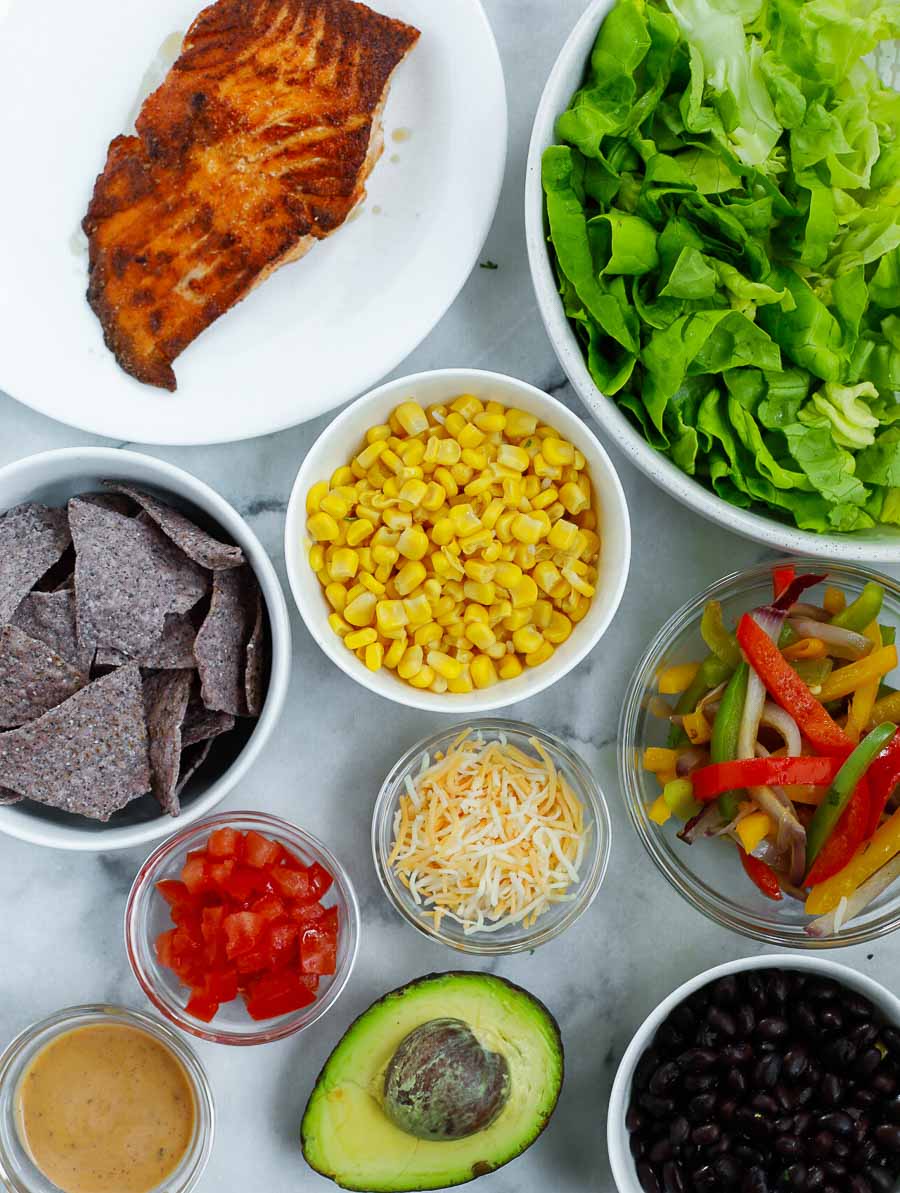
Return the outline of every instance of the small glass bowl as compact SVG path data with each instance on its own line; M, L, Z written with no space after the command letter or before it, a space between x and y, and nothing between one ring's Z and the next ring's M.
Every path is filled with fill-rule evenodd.
M621 788L633 825L656 866L685 900L718 924L764 944L805 949L841 947L865 943L900 928L900 883L893 885L835 936L814 938L804 931L814 918L805 913L803 904L788 896L777 902L767 898L746 878L731 843L705 839L689 846L675 836L682 823L673 817L664 827L649 820L648 809L661 792L655 776L642 768L642 753L647 746L664 746L669 723L653 713L658 672L675 664L701 659L708 651L699 632L704 605L713 598L721 602L724 622L730 628L744 612L772 601L772 568L791 565L798 573L828 574L827 582L844 590L850 602L871 579L884 587L885 595L880 622L900 625L900 585L890 578L864 567L791 557L773 561L723 577L677 611L658 632L635 671L626 694L619 726L618 766ZM807 590L800 600L816 604L824 586Z
M215 1113L212 1092L204 1069L193 1051L175 1031L151 1016L118 1006L95 1004L64 1009L26 1029L10 1043L0 1058L0 1185L12 1193L59 1193L58 1189L36 1166L20 1138L17 1122L17 1095L20 1081L39 1052L55 1039L71 1030L92 1025L123 1025L145 1032L171 1051L183 1066L193 1094L195 1119L193 1136L180 1164L158 1187L157 1193L187 1193L197 1185L211 1155L215 1130Z
M571 926L593 902L604 878L610 855L611 825L605 797L582 759L559 739L527 723L488 717L445 728L416 744L398 760L384 782L376 802L372 826L372 847L376 870L384 893L401 916L421 933L459 951L480 957L528 951L554 938ZM451 747L465 730L484 739L504 737L510 744L533 754L532 739L538 741L551 757L583 805L585 826L588 834L579 882L569 889L570 900L553 904L529 928L515 923L497 931L466 934L462 926L445 916L437 929L387 863L392 848L395 813L407 779L419 773L425 760Z
M334 1004L346 985L356 959L359 937L359 909L356 895L346 870L328 849L314 837L286 821L263 812L239 811L222 813L199 822L170 837L144 863L134 881L125 911L125 941L130 964L137 980L155 1007L181 1029L208 1041L233 1045L255 1045L282 1039L313 1024ZM155 884L162 879L178 879L188 852L202 847L214 829L228 826L243 832L252 829L285 846L306 865L319 861L335 879L322 899L323 906L338 908L339 926L336 973L321 979L315 1002L295 1012L269 1020L255 1022L248 1014L241 998L222 1005L212 1022L206 1023L188 1015L185 1008L189 993L173 971L159 963L154 944L160 933L173 927L167 902L157 893Z

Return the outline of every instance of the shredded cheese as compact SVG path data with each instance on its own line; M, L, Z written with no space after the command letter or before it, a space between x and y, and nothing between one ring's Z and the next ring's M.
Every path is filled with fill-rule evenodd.
M394 839L388 863L417 906L438 928L445 917L463 926L464 933L495 932L520 921L527 928L554 903L572 900L569 889L578 882L587 837L582 804L539 742L530 738L534 756L508 743L505 737L487 742L466 732L433 761L426 757L417 776L407 777L393 821Z

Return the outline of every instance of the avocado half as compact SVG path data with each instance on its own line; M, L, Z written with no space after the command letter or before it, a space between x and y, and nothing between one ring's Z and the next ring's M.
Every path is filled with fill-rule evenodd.
M546 1007L528 992L502 978L485 973L453 972L428 975L384 995L352 1024L332 1052L316 1082L302 1120L301 1143L305 1159L313 1169L347 1189L372 1193L407 1193L459 1185L500 1168L526 1150L544 1129L557 1103L564 1075L564 1052L558 1025ZM484 1082L481 1077L503 1072L502 1105L494 1096L484 1114L484 1124L461 1138L424 1137L396 1124L410 1121L386 1103L386 1083L395 1094L398 1088L397 1065L405 1060L410 1081L424 1075L409 1092L411 1106L433 1130L435 1121L426 1104L433 1089L436 1097L452 1097L465 1101L482 1095L489 1085L496 1095L501 1080ZM461 1106L458 1121L479 1122L471 1116L472 1106ZM460 1065L469 1065L471 1080L462 1080Z

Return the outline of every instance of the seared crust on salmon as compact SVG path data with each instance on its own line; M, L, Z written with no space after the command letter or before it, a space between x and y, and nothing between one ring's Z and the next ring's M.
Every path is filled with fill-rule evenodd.
M392 72L418 40L418 30L349 0L220 0L199 14L184 39L181 54L158 89L143 104L133 135L114 138L82 225L90 243L88 301L102 324L105 341L122 368L141 381L173 391L177 385L171 363L201 332L279 266L298 258L340 226L364 194L366 180L382 149L381 112Z

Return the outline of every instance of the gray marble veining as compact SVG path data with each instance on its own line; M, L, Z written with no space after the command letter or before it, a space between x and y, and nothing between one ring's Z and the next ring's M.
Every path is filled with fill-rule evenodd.
M608 797L613 823L612 864L595 906L564 936L536 952L489 966L537 993L559 1018L568 1052L568 1073L559 1108L543 1138L521 1160L479 1182L479 1193L614 1193L605 1152L606 1102L615 1067L636 1026L662 996L701 968L760 949L737 936L715 928L681 902L647 860L630 828L616 788L614 745L622 689L648 638L677 606L723 572L764 559L765 550L704 522L673 503L612 450L631 508L635 544L631 575L622 607L604 641L582 665L554 688L515 708L514 713L570 740L594 769ZM364 923L359 960L352 982L334 1009L310 1031L283 1043L249 1050L198 1045L216 1092L219 1120L216 1146L202 1192L318 1193L332 1187L304 1166L297 1143L301 1112L320 1064L350 1020L385 990L427 972L476 965L418 936L391 911L377 885L369 850L370 814L381 780L399 753L436 727L437 717L387 704L356 686L321 655L292 609L295 640L293 685L284 717L265 754L225 807L265 808L299 822L324 839L348 865L360 895ZM524 243L522 193L527 142L542 83L586 0L485 0L505 64L510 110L510 145L503 197L482 258L496 261L498 270L476 269L450 312L396 374L462 364L510 372L575 403L543 330L531 293ZM143 853L92 856L46 851L0 838L0 943L0 1045L36 1018L67 1004L102 1000L147 1005L128 968L121 937L124 900ZM219 490L249 519L284 577L281 538L286 498L303 455L328 418L274 436L222 447L146 450L191 470ZM49 421L0 394L0 465L41 449L101 441ZM895 987L900 979L900 949L891 939L866 947L838 951L835 957Z

